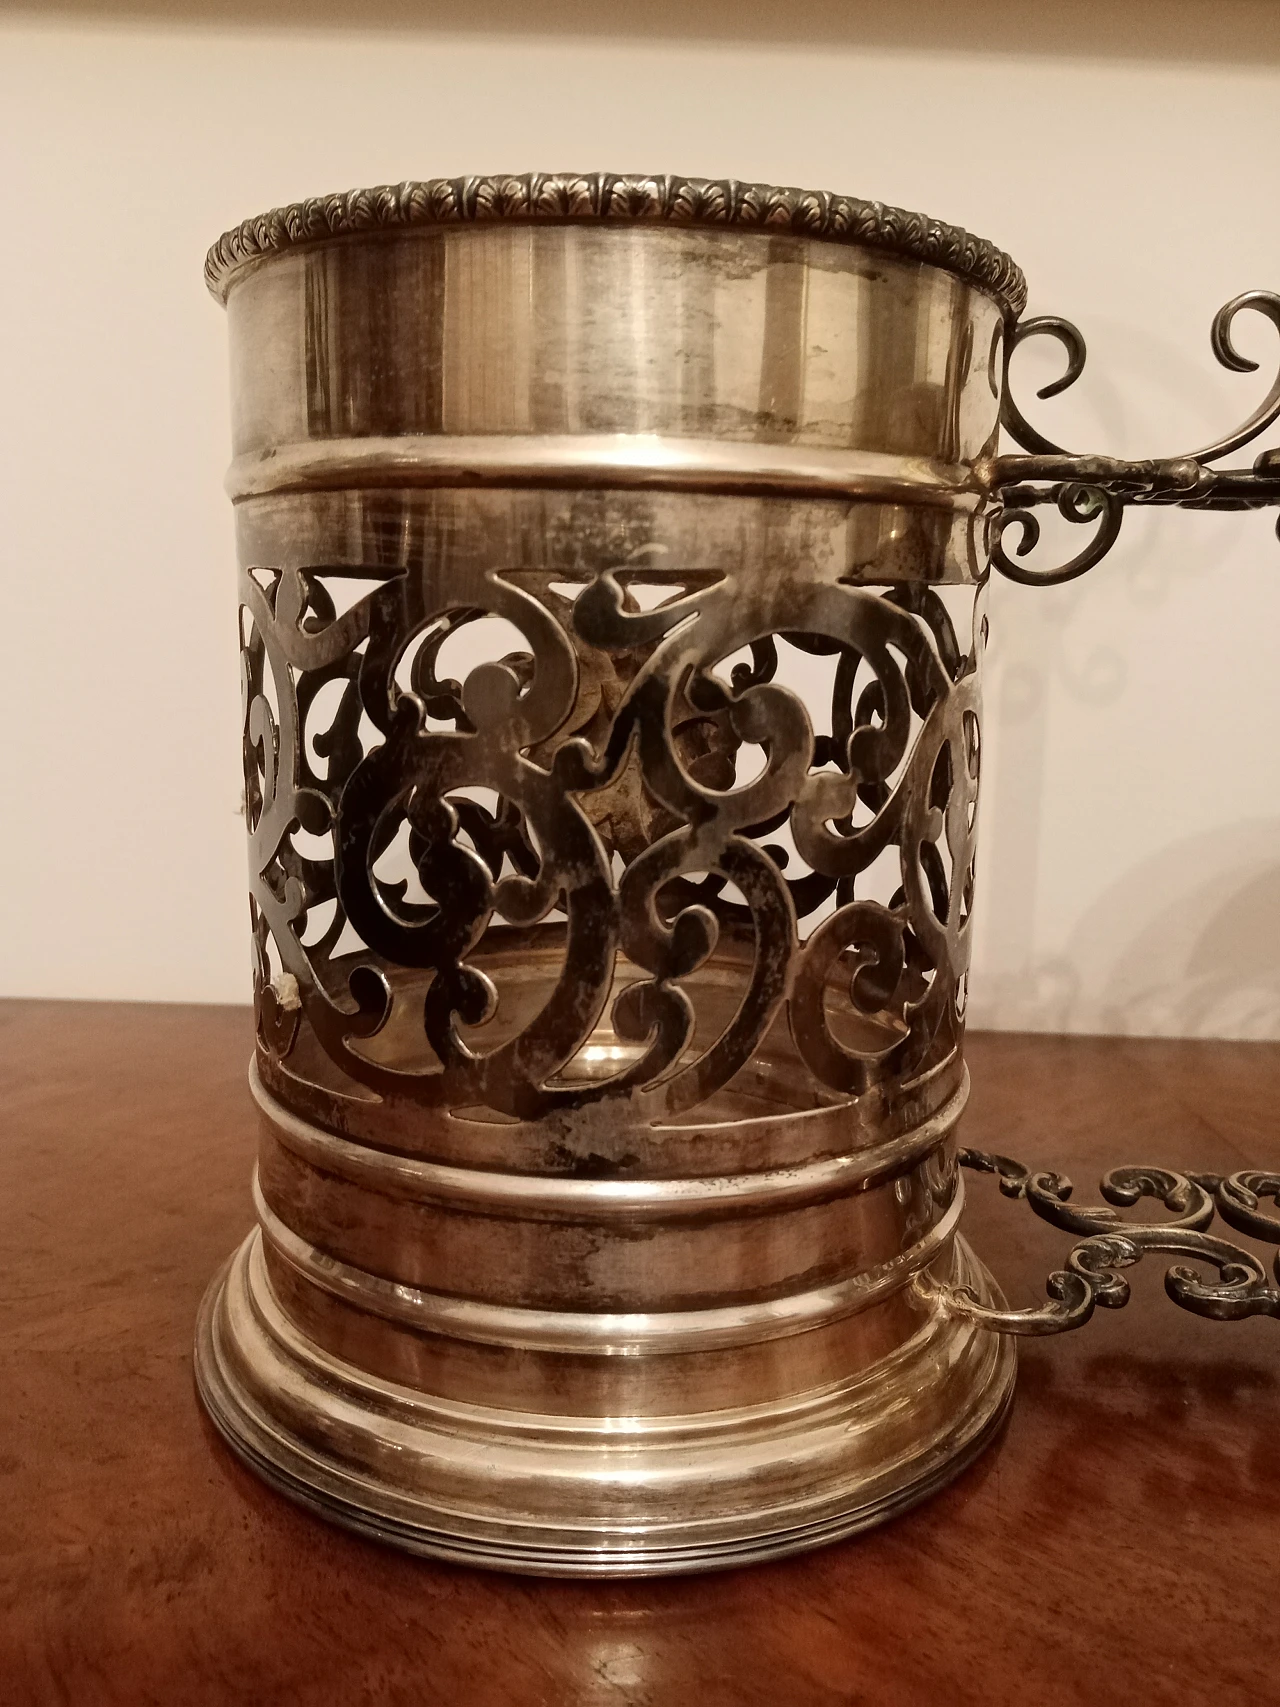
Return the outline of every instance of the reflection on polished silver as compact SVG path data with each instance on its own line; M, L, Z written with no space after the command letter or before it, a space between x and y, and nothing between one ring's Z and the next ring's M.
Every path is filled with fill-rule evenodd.
M1262 1198L1280 1203L1280 1173L1249 1170L1224 1177L1211 1174L1184 1175L1158 1168L1129 1166L1111 1170L1100 1183L1105 1205L1085 1206L1072 1202L1072 1182L1053 1172L1034 1172L1006 1157L965 1148L957 1155L962 1166L998 1175L1003 1194L1025 1199L1038 1216L1069 1232L1086 1235L1069 1252L1066 1268L1048 1276L1049 1303L1029 1310L994 1309L966 1286L940 1286L926 1275L916 1279L917 1288L960 1318L1010 1334L1039 1336L1076 1328L1089 1321L1096 1306L1120 1308L1129 1302L1130 1286L1116 1270L1136 1265L1147 1254L1185 1255L1218 1271L1217 1282L1205 1281L1198 1270L1180 1265L1169 1270L1164 1283L1169 1298L1189 1311L1218 1321L1234 1321L1257 1315L1280 1317L1280 1248L1273 1259L1277 1285L1270 1285L1264 1265L1246 1248L1208 1233L1216 1211L1234 1229L1280 1246L1280 1216L1261 1211ZM1114 1206L1130 1207L1142 1198L1154 1198L1174 1214L1159 1223L1122 1220Z
M599 222L727 227L846 243L946 268L988 292L1016 317L1026 303L1026 285L1020 269L1001 249L961 229L910 211L843 195L733 180L710 180L667 175L532 173L413 181L308 199L248 220L219 239L206 258L205 279L215 297L225 302L238 272L260 258L299 245L333 237L443 226L534 221L554 223Z
M955 1140L968 1089L961 1051L972 920L988 548L1024 478L996 456L1007 357L1024 286L1007 256L951 227L852 199L686 179L544 176L440 181L301 204L240 227L210 253L208 280L229 311L257 1052L250 1077L262 1120L254 1231L209 1292L196 1341L199 1390L223 1434L266 1478L335 1519L425 1553L524 1570L576 1574L694 1570L790 1552L878 1522L955 1474L994 1434L1011 1395L1016 1320L957 1231L964 1201Z

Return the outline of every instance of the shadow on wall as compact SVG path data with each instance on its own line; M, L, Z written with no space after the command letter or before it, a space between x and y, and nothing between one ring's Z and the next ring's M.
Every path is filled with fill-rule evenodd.
M1030 593L997 580L991 595L992 627L986 721L996 758L984 794L979 909L969 1021L976 1029L1280 1039L1280 828L1245 819L1160 848L1130 868L1104 838L1085 841L1080 850L1088 878L1105 885L1093 907L1081 913L1060 859L1046 859L1047 838L1071 832L1061 810L1045 809L1052 725L1075 721L1074 765L1141 765L1141 746L1115 751L1098 715L1132 711L1153 743L1157 733L1146 714L1152 622L1168 622L1166 607L1220 581L1252 548L1236 517L1186 512L1170 530L1170 517L1133 513L1104 572L1095 578ZM1198 376L1184 353L1169 349L1163 364L1167 389L1180 400L1194 392ZM1180 772L1163 756L1169 788L1182 787ZM1059 730L1058 778L1064 753ZM1268 527L1264 550L1275 550Z
M1263 1038L1280 1036L1280 824L1243 824L1176 843L1136 868L1088 910L1073 935L1067 957L1076 965L1095 965L1101 995L1099 1030L1133 1034Z
M979 934L968 1022L978 1028L1056 1031L1070 1029L1069 1015L1079 1011L1082 978L1072 961L1035 956L1040 896L1046 757L1053 698L1093 706L1110 706L1123 696L1130 672L1122 651L1098 634L1109 632L1104 624L1077 621L1099 602L1097 590L1080 583L1038 590L1028 600L1021 589L1001 583L992 589L992 668L987 688L988 726L999 742L1000 761L994 784L986 781L981 826ZM1101 1030L1087 1022L1074 1029Z
M1174 843L1130 870L1083 915L1061 955L1045 958L1009 978L986 978L972 1017L976 1025L997 1014L1005 1025L1016 1010L1020 1028L1051 1031L1253 1039L1280 1039L1280 823L1246 822Z

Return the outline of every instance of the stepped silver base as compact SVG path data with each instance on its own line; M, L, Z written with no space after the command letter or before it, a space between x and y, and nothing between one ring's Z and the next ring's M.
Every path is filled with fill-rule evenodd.
M711 1570L785 1556L851 1535L908 1508L960 1473L995 1435L1012 1396L1016 1356L1009 1340L936 1313L902 1346L850 1379L787 1401L672 1417L574 1417L543 1415L445 1401L367 1374L316 1346L286 1317L274 1295L256 1229L211 1285L199 1316L194 1364L200 1395L213 1422L237 1454L271 1485L330 1520L410 1551L472 1565L558 1576L629 1576ZM984 1268L958 1238L945 1264L951 1283L972 1286L984 1303L1002 1303Z

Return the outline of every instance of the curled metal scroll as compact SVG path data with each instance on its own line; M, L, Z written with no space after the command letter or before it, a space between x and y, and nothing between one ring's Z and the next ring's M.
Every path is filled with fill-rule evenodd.
M933 1069L958 1051L970 947L980 756L978 677L986 630L980 588L970 591L968 642L932 588L816 585L683 573L671 597L642 610L627 570L604 571L559 590L550 570L470 571L445 593L429 562L419 573L364 571L370 586L338 613L338 573L320 566L264 566L241 571L244 749L259 1043L265 1070L315 1046L351 1081L420 1108L481 1107L524 1120L603 1102L645 1123L700 1107L745 1071L765 1035L786 1026L813 1100L860 1095L885 1076ZM829 710L815 724L800 697L774 680L779 644L832 660ZM445 668L452 635L493 615L523 635L521 649L474 663L460 683ZM559 910L545 937L552 972L538 1004L498 962L493 942L518 943ZM617 1068L587 1079L572 1066L600 1027L611 1028ZM733 999L698 1016L694 1001L707 965ZM737 760L755 748L762 766L740 783ZM368 1048L390 1026L395 1052Z
M1280 418L1280 365L1264 399L1239 426L1207 445L1172 458L1133 460L1071 453L1047 438L1029 422L1013 396L1009 368L1014 351L1030 338L1049 336L1063 345L1067 364L1063 373L1036 393L1043 400L1062 393L1081 376L1087 354L1080 330L1060 317L1045 316L1019 322L1005 340L1001 425L1026 454L998 456L976 470L998 502L990 526L989 547L992 566L1007 578L1025 585L1051 586L1075 579L1099 563L1117 539L1126 505L1174 504L1199 509L1248 509L1280 504L1280 451L1263 452L1250 468L1215 468L1210 465L1250 444ZM1280 332L1280 293L1252 289L1235 297L1218 311L1211 328L1211 347L1219 363L1232 372L1255 372L1259 364L1239 352L1232 333L1238 315L1247 309L1262 315ZM1041 539L1035 508L1051 503L1069 523L1096 525L1090 540L1068 562L1050 569L1037 569L1021 562ZM1018 535L1013 557L1004 543L1011 532Z
M1130 1285L1119 1271L1135 1266L1148 1254L1183 1256L1196 1266L1177 1264L1166 1271L1165 1290L1174 1303L1200 1316L1227 1322L1261 1314L1280 1318L1280 1248L1274 1257L1274 1286L1259 1258L1242 1246L1209 1232L1216 1214L1235 1231L1280 1246L1280 1217L1261 1208L1264 1198L1280 1206L1280 1173L1252 1169L1225 1176L1207 1173L1183 1174L1156 1167L1127 1166L1111 1170L1100 1182L1103 1205L1081 1205L1072 1201L1073 1184L1061 1174L1029 1169L1008 1157L965 1148L957 1156L962 1167L997 1175L1003 1195L1024 1199L1039 1217L1080 1238L1068 1254L1065 1267L1047 1277L1048 1302L1035 1308L998 1310L983 1305L971 1288L921 1281L922 1288L949 1313L1006 1334L1038 1337L1081 1327L1098 1307L1121 1308L1130 1301ZM1171 1213L1160 1222L1125 1220L1117 1211L1151 1198ZM1204 1279L1204 1266L1217 1271L1216 1280Z

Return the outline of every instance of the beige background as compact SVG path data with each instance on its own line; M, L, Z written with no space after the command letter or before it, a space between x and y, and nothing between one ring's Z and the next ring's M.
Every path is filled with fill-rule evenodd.
M1280 287L1280 8L1264 4L1008 5L672 5L524 7L501 0L431 8L406 0L169 7L158 2L126 18L94 5L0 11L0 136L6 256L0 271L0 488L4 589L1 991L24 995L240 1000L248 995L230 515L220 487L228 440L223 321L199 278L206 244L242 216L306 194L411 176L551 168L671 171L827 187L915 206L988 235L1014 252L1031 280L1031 312L1063 312L1085 330L1091 362L1075 396L1036 406L1051 437L1120 454L1169 454L1214 438L1254 406L1268 376L1228 376L1213 365L1206 334L1215 307L1246 286ZM995 586L974 1019L1000 1027L1280 1037L1279 550L1268 517L1132 516L1110 561L1085 582L1049 593ZM1267 366L1278 359L1274 330L1259 321L1239 341ZM1024 396L1045 377L1027 352Z

